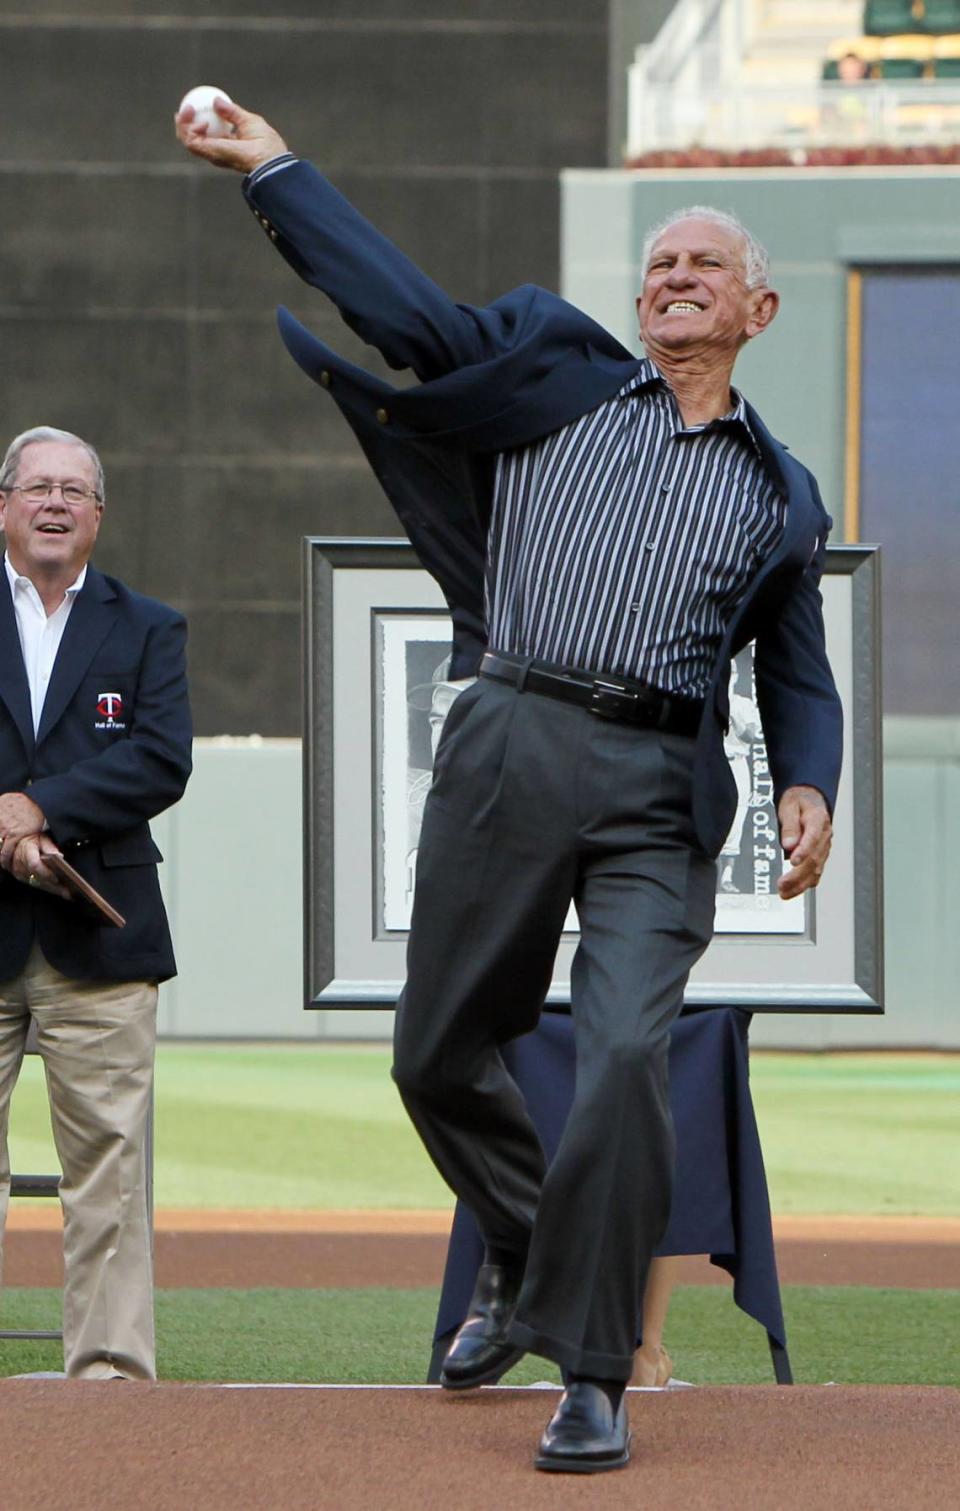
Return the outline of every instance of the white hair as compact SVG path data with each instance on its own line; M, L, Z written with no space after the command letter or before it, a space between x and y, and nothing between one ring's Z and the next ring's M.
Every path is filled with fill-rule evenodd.
M723 211L709 206L695 205L672 213L648 231L643 244L641 260L642 275L645 279L653 248L662 235L679 222L691 219L703 220L718 224L740 236L743 242L744 277L748 288L766 287L769 279L769 255L764 247L732 212Z
M36 426L18 435L9 445L0 468L0 492L10 489L16 482L21 454L29 445L40 442L53 442L80 446L88 453L95 466L95 491L100 501L104 501L105 493L104 471L98 453L92 445L75 434L49 426Z

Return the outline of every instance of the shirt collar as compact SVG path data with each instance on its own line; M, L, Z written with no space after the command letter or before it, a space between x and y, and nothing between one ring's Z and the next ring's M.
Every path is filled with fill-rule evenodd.
M648 357L643 357L640 361L638 370L619 391L617 397L625 397L632 393L655 386L668 387L665 380L654 361Z
M750 422L745 399L737 389L731 388L735 403L730 412L713 423L720 424L738 424L746 434L753 448L760 460L764 460L763 453L758 439Z
M35 586L27 576L17 573L13 567L7 552L4 551L4 564L12 596L19 586L24 591L28 585L36 591ZM66 590L65 597L70 598L76 595L83 587L87 573L87 563L85 563L74 581Z
M639 369L618 393L617 397L623 397L648 389L659 388L671 393L670 386L653 360L647 356L641 360ZM729 412L711 423L717 425L729 425L736 424L742 427L759 457L763 460L763 454L757 438L750 423L744 397L736 388L730 388L735 402ZM699 427L706 430L709 426Z

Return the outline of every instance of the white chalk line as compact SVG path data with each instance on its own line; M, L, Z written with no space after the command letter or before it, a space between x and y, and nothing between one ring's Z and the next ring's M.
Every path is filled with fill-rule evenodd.
M459 1393L447 1391L437 1384L354 1383L278 1382L185 1382L207 1389L230 1390L290 1390L345 1391L440 1392L447 1396L454 1396ZM495 1385L482 1387L484 1394L491 1392L513 1392L519 1390L561 1391L563 1386L552 1382L536 1382L529 1385ZM647 1387L628 1386L629 1393L670 1393L670 1387L659 1386Z

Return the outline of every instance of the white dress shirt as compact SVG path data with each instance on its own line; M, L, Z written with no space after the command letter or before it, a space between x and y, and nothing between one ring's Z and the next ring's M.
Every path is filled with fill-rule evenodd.
M34 733L38 730L47 689L67 621L77 594L83 586L87 570L85 563L74 583L68 587L63 600L56 610L48 616L36 587L29 578L17 574L5 552L4 563L11 590L20 642L30 691Z

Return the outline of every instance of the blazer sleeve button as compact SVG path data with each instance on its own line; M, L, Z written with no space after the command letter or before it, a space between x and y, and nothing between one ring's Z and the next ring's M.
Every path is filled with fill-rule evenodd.
M320 383L324 388L329 389L331 385L331 375L328 369L320 372Z
M388 423L390 418L389 414L385 408L378 408L375 414L375 418L379 424L384 425Z

